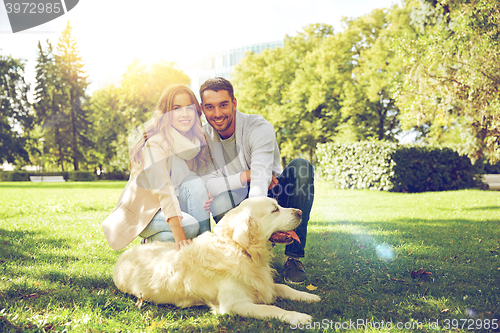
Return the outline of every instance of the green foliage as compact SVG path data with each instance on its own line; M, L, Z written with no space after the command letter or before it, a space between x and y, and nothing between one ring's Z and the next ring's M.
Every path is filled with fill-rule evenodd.
M319 175L339 188L350 189L368 189L402 192L442 191L476 187L480 186L480 180L476 176L480 171L472 165L469 158L460 155L451 149L413 145L402 145L386 142L367 141L350 144L332 143L318 145L318 149Z
M125 72L121 82L118 86L111 85L95 91L85 105L90 115L90 119L93 124L90 139L93 143L94 148L87 158L87 164L93 168L110 172L126 172L129 168L129 143L127 139L129 132L134 130L151 116L164 89L173 84L189 84L189 77L176 67L175 63L163 61L147 66L141 63L139 59L134 59Z
M29 176L33 174L26 171L1 171L0 174L0 180L4 182L7 181L30 181Z
M128 180L129 178L129 174L125 172L120 172L114 171L116 172L110 172L102 173L99 177L100 180Z
M123 107L123 100L122 89L113 85L94 91L86 106L91 112L90 118L92 123L92 135L90 139L93 141L94 151L92 155L87 163L101 169L105 168L110 171L121 171L128 170L128 147L124 142L124 137L128 127L126 116L122 111ZM124 149L126 158L124 163L120 163L119 158Z
M282 155L288 159L306 154L313 162L316 145L334 139L349 142L374 138L394 141L400 130L397 107L389 87L401 70L401 62L390 48L390 41L412 29L409 23L408 10L395 6L389 10L378 9L364 16L345 20L345 30L334 34L331 26L319 24L308 25L295 36L285 38L284 47L264 51L259 54L250 53L235 67L234 82L240 109L244 112L260 114L274 125Z
M175 63L161 60L159 63L155 63L150 66L145 65L138 59L134 59L132 63L128 65L126 71L123 76L120 86L121 110L132 128L139 126L143 123L148 120L154 110L163 90L170 85L177 83L189 84L190 80L188 76L177 68Z
M36 69L35 108L40 135L44 139L43 152L44 158L51 164L59 165L60 170L64 171L68 163L72 164L74 170L79 170L81 164L85 165L86 155L92 156L92 142L89 138L91 125L88 112L81 104L87 97L85 93L88 84L84 69L84 63L78 52L77 44L73 35L69 22L59 38L56 52L48 41L45 51L39 41L38 46L38 55Z
M49 172L42 172L44 173L36 172L22 171L4 171L0 172L0 180L5 182L12 181L30 181L30 176L62 176L67 182L68 180L75 181L94 181L98 179L95 173L90 171ZM106 179L121 180L128 179L128 176L120 173L111 173L106 177L102 177L102 179Z
M97 180L97 177L95 173L90 171L70 171L72 172L68 172L68 176L69 180L74 181L93 181Z
M28 162L29 158L29 154L26 145L29 138L29 133L33 126L34 118L27 95L29 88L24 79L24 65L23 61L6 56L0 55L0 163L6 162L11 163L19 162L24 163Z
M88 84L84 69L84 64L82 59L79 55L77 44L72 32L72 28L68 22L66 27L62 33L57 46L56 63L60 68L60 78L62 82L62 91L66 101L65 113L68 121L70 142L70 153L74 170L79 170L81 162L85 160L85 152L89 151L92 146L92 142L89 137L91 124L89 120L88 110L82 106L83 100L87 99L86 92Z
M420 30L415 34L408 34L394 41L394 46L402 61L405 73L400 82L394 85L398 99L397 105L401 108L405 129L415 126L435 142L442 142L443 133L451 132L460 133L461 151L474 160L484 157L500 160L500 61L500 8L497 1L487 0L459 1L450 1L446 0L430 1L419 0L411 2L413 9L411 15L413 24Z

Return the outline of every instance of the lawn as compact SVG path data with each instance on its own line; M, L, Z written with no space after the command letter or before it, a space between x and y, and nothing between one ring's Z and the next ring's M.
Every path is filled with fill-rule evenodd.
M331 189L327 184L318 181L304 260L308 276L307 284L295 288L317 294L322 297L321 303L309 304L278 299L275 303L278 307L312 314L316 325L295 327L277 320L264 321L227 315L215 317L205 306L183 309L168 305L157 305L146 302L140 310L135 307L135 297L118 292L112 281L113 267L120 253L109 248L101 230L101 223L113 207L126 182L0 183L0 332L58 332L62 331L83 332L172 332L275 332L296 330L323 331L366 329L375 332L389 331L381 327L389 327L398 332L418 330L428 332L450 331L493 330L500 317L500 192L473 190L411 194ZM277 281L281 280L284 247L279 245L274 248L275 256L273 263L278 272Z

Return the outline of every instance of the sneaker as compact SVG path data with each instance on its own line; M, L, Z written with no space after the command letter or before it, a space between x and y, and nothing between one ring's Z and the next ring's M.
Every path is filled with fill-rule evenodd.
M296 284L300 284L305 282L306 278L307 277L304 269L302 264L299 260L291 258L290 259L289 257L284 266L284 281L288 283Z

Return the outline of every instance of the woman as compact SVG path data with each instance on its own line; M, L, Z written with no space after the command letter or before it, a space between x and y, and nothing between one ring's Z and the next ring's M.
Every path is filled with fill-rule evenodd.
M178 250L190 243L192 238L210 229L209 212L205 211L204 204L209 199L205 184L197 174L203 173L209 163L208 150L200 122L201 110L194 93L185 85L174 85L165 89L158 103L155 117L146 123L142 137L130 150L130 163L131 175L114 211L103 223L104 233L111 247L116 250L122 249L129 244L139 235L146 241L175 241Z

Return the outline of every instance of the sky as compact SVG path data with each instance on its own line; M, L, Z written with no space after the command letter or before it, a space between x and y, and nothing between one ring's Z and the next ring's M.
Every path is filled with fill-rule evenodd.
M335 31L342 31L342 17L358 17L368 13L377 8L388 8L394 4L400 4L400 0L264 0L243 1L227 0L196 1L184 0L144 0L140 1L122 0L82 0L71 10L64 15L42 25L17 33L12 33L4 2L0 0L0 54L27 60L25 79L31 83L35 83L35 72L37 45L39 39L44 46L47 39L55 46L68 20L73 28L73 32L91 84L90 90L95 89L110 78L119 77L124 73L127 65L137 58L147 65L161 60L177 62L180 70L206 55L246 45L283 40L286 35L294 36L308 24L323 23L332 25Z

